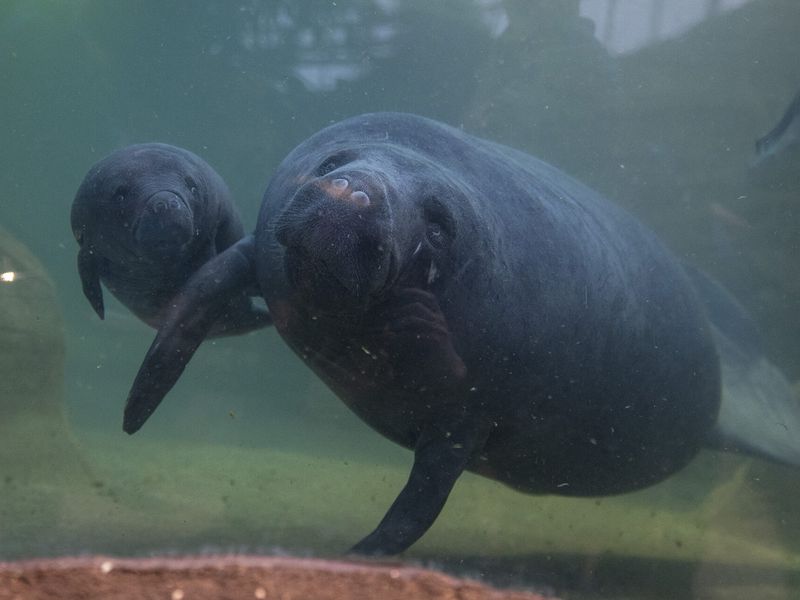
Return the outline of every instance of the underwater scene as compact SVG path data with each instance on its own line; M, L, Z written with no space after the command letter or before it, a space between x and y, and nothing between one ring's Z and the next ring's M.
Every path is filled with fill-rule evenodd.
M495 585L571 599L800 599L800 60L800 4L793 0L206 0L196 2L5 0L0 6L0 415L0 561L95 555L138 557L232 553L387 561L428 566Z

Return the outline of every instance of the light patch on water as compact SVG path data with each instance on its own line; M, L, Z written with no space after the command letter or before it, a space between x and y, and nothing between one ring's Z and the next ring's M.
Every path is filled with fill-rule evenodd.
M354 82L364 75L365 69L354 63L328 64L320 63L316 64L308 63L297 65L293 70L296 77L303 83L307 90L314 92L327 91L331 91L335 89L340 81Z
M674 0L667 2L660 0L581 0L579 9L581 17L587 18L593 22L595 27L595 36L612 55L628 54L655 43L678 37L707 19L741 7L752 0Z
M510 20L507 12L505 8L502 4L502 0L477 0L477 3L480 7L481 19L488 28L490 32L491 37L498 38L506 31L510 24Z

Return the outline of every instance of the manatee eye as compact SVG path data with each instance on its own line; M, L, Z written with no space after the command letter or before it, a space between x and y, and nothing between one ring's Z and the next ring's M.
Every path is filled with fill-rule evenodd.
M353 161L355 158L355 154L351 151L341 151L330 156L323 161L315 171L316 176L320 177L324 176L346 164Z
M195 181L190 177L185 178L185 183L187 187L193 195L197 193L197 187Z
M127 194L127 190L124 186L119 186L113 193L112 197L116 202L120 203L124 202L125 198Z
M427 226L426 236L431 245L440 249L444 247L445 243L445 235L443 230L439 223L431 222Z
M317 170L317 176L323 176L333 171L337 168L335 162L328 160L321 164Z
M426 237L431 246L437 249L441 249L449 245L455 237L455 226L453 218L449 210L436 198L429 198L424 201L423 209L426 220Z

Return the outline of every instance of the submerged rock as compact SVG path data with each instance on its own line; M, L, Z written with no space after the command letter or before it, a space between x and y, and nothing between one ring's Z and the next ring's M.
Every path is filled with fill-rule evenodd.
M75 481L79 472L84 479L88 475L66 421L63 400L63 387L65 348L63 323L53 283L41 264L24 245L0 228L0 365L0 479L0 484L11 485L42 481L52 484L64 481Z

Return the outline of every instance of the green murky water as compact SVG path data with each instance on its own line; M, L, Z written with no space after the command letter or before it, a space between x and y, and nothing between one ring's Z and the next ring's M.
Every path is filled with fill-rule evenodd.
M457 0L404 0L133 2L5 0L0 7L0 226L0 271L18 273L15 282L0 282L0 559L87 553L141 554L230 550L332 555L342 552L374 526L406 479L412 455L380 437L350 413L270 330L204 345L155 417L133 438L120 431L124 397L154 333L107 295L107 318L100 323L82 295L75 267L76 245L69 228L69 206L88 166L118 147L141 141L162 141L189 148L209 161L228 182L248 228L253 227L263 190L275 166L295 144L329 123L364 111L397 110L418 113L533 153L585 181L643 219L681 256L715 276L749 309L763 330L768 356L792 382L800 378L798 153L784 152L766 169L751 169L754 141L774 126L800 85L800 5L792 0ZM501 583L547 589L576 598L794 598L800 596L800 471L709 451L672 479L636 494L597 500L528 497L473 475L463 476L432 530L405 555Z

